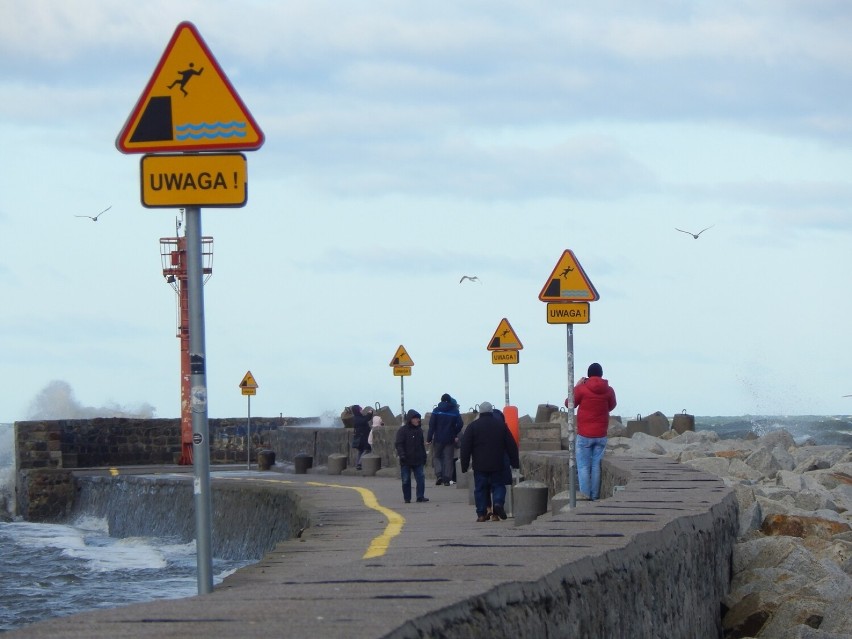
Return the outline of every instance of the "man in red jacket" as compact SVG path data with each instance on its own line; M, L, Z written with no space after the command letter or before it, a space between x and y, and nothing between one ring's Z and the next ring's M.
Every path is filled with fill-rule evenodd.
M603 372L600 363L592 363L588 369L588 377L581 378L574 388L574 406L577 410L576 422L577 426L576 451L577 468L580 492L588 496L589 500L598 500L600 491L601 462L606 446L610 412L615 408L617 403L614 390L602 376ZM566 407L570 408L567 398Z

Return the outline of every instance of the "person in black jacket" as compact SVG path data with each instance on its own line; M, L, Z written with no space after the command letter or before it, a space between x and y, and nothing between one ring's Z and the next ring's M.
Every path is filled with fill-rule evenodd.
M365 453L371 450L368 440L370 432L370 420L367 416L363 414L361 406L356 404L351 407L353 431L352 448L357 450L356 469L362 470L361 459Z
M421 424L421 414L411 408L407 413L405 422L397 432L395 440L395 447L399 459L401 475L403 496L406 504L411 502L411 475L413 472L416 482L416 502L426 502L430 501L425 496L425 477L424 468L427 456Z
M511 468L519 469L519 454L517 445L505 422L494 415L492 405L488 402L482 402L479 407L479 417L470 424L464 432L461 439L460 459L462 473L467 472L471 459L474 473L474 495L478 522L490 521L487 512L487 499L490 492L493 502L493 513L503 520L507 517L504 506L506 497L505 464L507 456Z

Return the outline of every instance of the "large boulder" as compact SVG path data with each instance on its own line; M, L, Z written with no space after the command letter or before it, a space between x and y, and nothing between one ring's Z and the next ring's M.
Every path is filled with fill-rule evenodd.
M802 538L815 536L824 539L828 539L837 534L850 531L850 526L846 523L815 517L802 516L783 514L770 514L764 519L760 529L766 536L773 536L782 535Z

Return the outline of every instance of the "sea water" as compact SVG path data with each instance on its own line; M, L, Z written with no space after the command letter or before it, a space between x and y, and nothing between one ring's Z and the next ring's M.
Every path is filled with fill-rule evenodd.
M41 524L18 521L0 521L0 632L52 617L67 615L95 608L105 608L163 598L178 598L197 595L195 544L160 538L111 538L107 533L105 520L87 518L64 524ZM695 417L696 430L714 430L723 438L743 438L751 433L760 436L782 428L788 430L799 445L807 443L852 447L852 416L738 416L734 417ZM14 469L13 428L11 424L0 424L0 506L14 503ZM214 584L248 563L214 559Z
M0 522L0 633L41 620L98 608L110 608L132 603L192 596L198 593L195 542L186 543L166 538L134 537L121 539L109 537L105 519L87 517L63 524L42 524L16 520L8 506L14 503L14 457L12 424L0 424L0 505L7 503L7 511ZM224 577L250 562L213 559L214 584L220 583Z

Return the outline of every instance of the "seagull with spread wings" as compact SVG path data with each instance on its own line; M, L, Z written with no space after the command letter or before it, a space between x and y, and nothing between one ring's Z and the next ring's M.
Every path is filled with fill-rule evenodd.
M94 221L95 222L97 222L99 217L106 212L111 209L111 205L96 215L95 216L81 215L75 215L75 217L82 217L90 219Z
M675 230L691 235L694 239L698 239L699 236L705 231L711 228L713 228L714 224L710 226L705 228L700 231L696 234L689 231L683 230L676 227L675 226Z
M479 276L471 276L463 275L459 281L459 283L462 283L466 279L472 282L476 282L481 283L478 277Z

